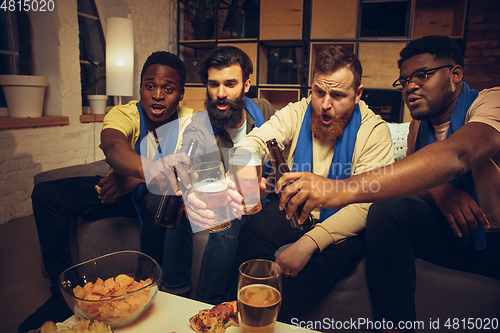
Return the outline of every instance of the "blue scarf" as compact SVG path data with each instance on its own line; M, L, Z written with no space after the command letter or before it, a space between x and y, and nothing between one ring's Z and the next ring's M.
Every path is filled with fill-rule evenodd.
M464 125L467 112L470 106L477 97L478 95L478 91L470 88L464 81L463 89L460 95L451 117L450 126L447 136L448 137L458 129ZM416 143L416 151L431 143L435 142L434 128L430 120L426 120L420 122ZM451 180L448 182L465 191L478 203L477 196L472 175L472 171L468 171L468 172L457 178ZM463 235L460 239L463 246L470 246L473 242L476 250L480 250L486 248L486 239L484 229L482 225L478 224L478 230L476 234Z
M265 123L264 117L263 117L262 113L258 107L252 100L245 96L244 98L245 100L245 108L250 114L254 120L255 122L255 126L258 127Z
M334 149L334 153L328 175L328 179L344 179L350 177L350 172L346 170L352 170L352 158L358 132L361 122L361 112L358 104L356 104L352 115L346 126L342 135L336 141ZM312 172L312 157L313 147L311 125L311 121L312 111L310 103L306 111L300 131L295 152L294 162L292 172ZM321 209L320 218L321 222L337 212L339 210Z
M162 138L157 151L153 160L153 162L163 157L174 153L178 138L179 128L178 115L177 110L171 117L170 121L166 124L156 129ZM147 117L140 101L137 106L140 117L140 132L139 137L135 145L135 150L137 154L146 157L147 155L147 140L142 140L147 136L148 132ZM138 215L140 221L143 223L142 216L142 201L148 190L146 184L140 184L133 192L132 200Z

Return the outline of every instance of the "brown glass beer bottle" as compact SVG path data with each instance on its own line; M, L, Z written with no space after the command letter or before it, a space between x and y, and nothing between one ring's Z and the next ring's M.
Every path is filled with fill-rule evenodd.
M162 196L155 218L154 223L172 229L176 229L184 210L184 203L182 197L175 195L169 186ZM186 147L182 147L178 152L186 152L188 156L192 161L195 156L196 150L198 146L198 141L194 139L191 139ZM184 194L185 188L175 169L174 172L179 187Z
M284 158L276 140L277 139L272 139L266 142L268 148L270 152L272 165L274 169L275 180L275 184L281 177L285 172L291 172ZM305 203L298 206L296 211L290 219L290 223L292 228L300 230L307 230L311 228L315 225L314 221L311 215L309 215L305 222L301 225L297 222L299 217L302 212ZM281 193L277 194L281 197ZM289 205L285 209L286 211Z

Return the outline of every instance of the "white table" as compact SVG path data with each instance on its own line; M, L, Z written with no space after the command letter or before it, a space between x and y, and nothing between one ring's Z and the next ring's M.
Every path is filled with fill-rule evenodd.
M177 333L194 332L190 326L189 319L203 309L212 309L212 305L182 297L159 291L149 308L131 323L122 327L113 328L114 333L139 333L152 332ZM275 333L298 332L317 332L312 330L301 329L295 326L277 322L275 328ZM62 324L70 326L80 320L75 314ZM241 327L231 327L226 330L227 333L241 333Z

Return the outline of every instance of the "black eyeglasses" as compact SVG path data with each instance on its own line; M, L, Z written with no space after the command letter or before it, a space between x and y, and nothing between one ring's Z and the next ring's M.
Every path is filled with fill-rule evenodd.
M440 69L454 67L453 65L447 65L443 66L430 69L424 70L417 70L411 74L409 78L405 79L398 79L391 85L399 91L403 91L408 85L411 82L419 86L423 85L427 79L429 75L433 74Z

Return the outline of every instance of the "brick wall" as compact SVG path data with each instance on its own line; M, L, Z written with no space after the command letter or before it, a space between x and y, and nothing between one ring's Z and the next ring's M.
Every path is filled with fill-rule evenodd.
M98 147L101 123L93 123L89 124L80 124L65 126L11 130L0 131L0 142L7 143L0 145L0 224L3 224L15 218L26 216L32 214L31 199L31 191L33 187L33 176L40 172L67 166L92 162L104 158L102 151Z
M469 0L469 12L466 33L464 80L473 88L479 90L500 85L500 0Z

